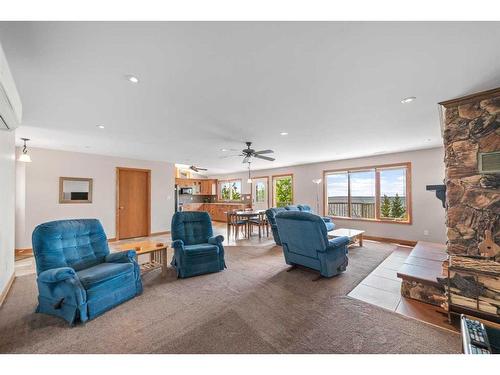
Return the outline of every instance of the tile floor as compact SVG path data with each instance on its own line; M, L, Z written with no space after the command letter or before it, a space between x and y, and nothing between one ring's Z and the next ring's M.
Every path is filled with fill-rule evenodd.
M404 263L413 248L398 246L394 252L387 258L369 275L354 289L349 294L349 296L412 318L426 322L455 332L459 332L458 327L449 323L447 315L438 307L403 297L402 298L400 290L401 284L401 279L397 277L397 271Z

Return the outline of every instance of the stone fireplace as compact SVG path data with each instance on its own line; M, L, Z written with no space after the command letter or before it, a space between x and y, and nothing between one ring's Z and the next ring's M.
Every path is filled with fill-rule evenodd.
M478 154L500 150L500 88L495 90L441 103L444 108L444 128L443 134L445 151L447 219L447 249L449 254L460 254L479 255L478 245L484 238L485 230L492 230L494 241L500 243L500 174L479 174Z
M446 287L456 299L453 303L483 311L481 306L493 315L500 315L500 273L496 276L495 271L500 269L500 264L491 256L487 259L480 250L487 248L494 253L500 243L500 174L496 172L488 173L480 172L480 156L500 150L500 88L440 103L443 110L443 135L445 151L445 164L447 246L447 251L450 257L450 265L454 259L462 266L466 264L465 273L453 272L451 276L457 279ZM484 273L485 269L494 271Z

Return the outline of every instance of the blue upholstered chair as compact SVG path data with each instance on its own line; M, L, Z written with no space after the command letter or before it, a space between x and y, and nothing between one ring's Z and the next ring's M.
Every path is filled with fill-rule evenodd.
M277 213L286 211L285 208L279 207L281 208L270 208L266 210L266 214L269 224L271 227L272 232L274 240L277 245L281 246L281 241L279 235L275 217Z
M291 211L297 211L313 213L311 206L299 204L300 205L289 205L285 207L286 210ZM325 223L328 232L333 230L335 227L335 225L330 217L322 217L322 218Z
M110 253L106 236L101 223L96 219L82 219L53 221L36 226L32 236L33 251L35 257L37 273L37 281L39 292L37 312L49 314L61 317L72 324L78 321L84 322L101 314L119 304L141 293L143 289L135 251L130 250L116 253Z
M302 212L306 212L313 213L311 207L308 205L290 205L280 208L271 208L266 210L266 214L268 221L271 226L273 237L277 245L281 246L281 242L276 222L275 217L279 212L290 211ZM332 220L328 217L322 217L323 222L324 220L327 232L331 231L336 227Z
M276 214L276 221L286 263L290 265L301 265L319 271L322 276L327 277L332 277L346 270L348 262L347 253L348 237L340 237L330 240L328 239L326 227L323 219L319 216L311 213L298 211L287 211Z
M224 248L222 244L224 237L220 235L214 237L211 220L207 212L191 212L178 212L173 215L171 229L174 252L174 256L171 263L176 270L178 277L184 278L209 273L222 271L225 267L224 254Z

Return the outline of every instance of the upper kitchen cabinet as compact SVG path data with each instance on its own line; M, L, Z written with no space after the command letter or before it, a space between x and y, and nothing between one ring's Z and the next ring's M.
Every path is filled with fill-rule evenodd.
M196 179L176 178L176 184L180 187L192 188L193 192L193 195L213 195L213 196L217 195L217 179Z

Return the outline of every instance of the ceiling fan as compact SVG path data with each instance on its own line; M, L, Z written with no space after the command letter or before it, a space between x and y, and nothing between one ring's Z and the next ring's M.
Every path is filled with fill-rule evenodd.
M266 156L262 156L265 154L269 154L274 153L274 151L269 149L265 150L257 151L251 148L252 142L246 142L247 148L242 150L241 153L242 154L221 156L220 158L226 158L238 156L243 156L244 158L242 162L243 163L250 163L252 157L269 161L273 161L276 159Z
M197 166L192 165L188 168L196 172L203 171L207 171L207 169L205 168L195 167Z
M270 161L274 161L276 159L266 156L262 156L265 154L269 154L274 153L274 151L269 149L265 150L257 151L251 148L252 142L246 142L247 148L242 150L242 154L239 156L244 156L242 163L250 163L250 161L252 157L256 158Z

